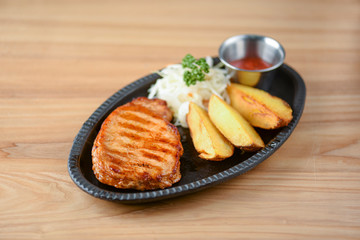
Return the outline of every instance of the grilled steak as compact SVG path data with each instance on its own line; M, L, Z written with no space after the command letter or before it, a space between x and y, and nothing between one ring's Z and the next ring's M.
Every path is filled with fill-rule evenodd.
M143 190L147 190L161 188L166 188L179 181L181 177L180 170L180 158L183 153L179 132L176 127L169 122L169 115L170 111L167 107L165 101L157 99L138 98L131 102L117 108L106 118L95 140L92 151L93 170L97 179L102 183L114 186L118 188Z
M172 113L168 107L166 101L159 99L149 99L145 97L138 97L128 104L131 104L140 105L147 108L155 113L159 115L170 122L172 119Z

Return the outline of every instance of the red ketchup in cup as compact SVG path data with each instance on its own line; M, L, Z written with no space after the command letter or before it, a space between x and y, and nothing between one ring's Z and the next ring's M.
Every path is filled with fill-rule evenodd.
M243 58L231 61L229 63L235 67L246 70L259 70L268 68L272 66L271 64L265 61L258 57L247 57Z

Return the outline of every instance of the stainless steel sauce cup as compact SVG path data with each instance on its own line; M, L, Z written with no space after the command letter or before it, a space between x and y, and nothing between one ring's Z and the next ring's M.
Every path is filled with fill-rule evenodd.
M283 64L285 57L285 50L279 42L269 37L257 35L248 35L239 35L228 38L222 43L219 49L219 58L225 65L229 72L233 75L232 80L233 82L237 82L246 85L266 89L271 85L271 81L275 71L279 67ZM232 61L250 57L257 57L272 65L268 68L257 70L249 70L236 67L230 64Z

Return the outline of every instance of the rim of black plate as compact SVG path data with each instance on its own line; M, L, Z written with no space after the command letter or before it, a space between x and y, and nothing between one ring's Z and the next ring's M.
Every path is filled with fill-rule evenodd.
M115 106L114 105L132 92L136 90L138 86L152 82L160 77L158 74L151 74L139 79L116 92L101 105L98 108L83 125L75 138L69 155L68 164L68 171L71 178L78 187L89 194L97 198L128 203L139 203L165 199L198 191L209 186L221 183L227 180L242 174L252 169L274 153L288 138L298 123L303 111L305 103L306 91L305 83L298 73L289 66L284 64L280 67L295 79L294 85L295 91L293 107L293 118L289 125L283 128L267 146L246 160L226 170L205 178L189 183L164 189L140 192L126 193L109 191L101 188L93 184L84 177L81 171L80 164L80 156L88 136L93 128L108 110Z

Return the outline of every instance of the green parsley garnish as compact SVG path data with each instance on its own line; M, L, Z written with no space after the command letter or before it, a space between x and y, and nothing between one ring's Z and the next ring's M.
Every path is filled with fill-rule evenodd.
M182 60L182 66L184 69L186 68L190 69L184 72L183 78L187 86L194 85L196 85L197 80L198 81L204 81L205 79L205 73L209 73L209 69L210 67L206 62L205 58L201 58L197 60L190 54L187 54Z

